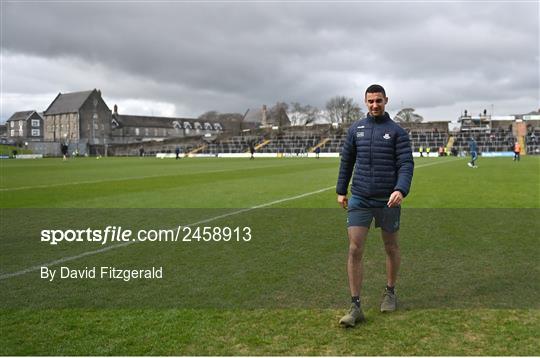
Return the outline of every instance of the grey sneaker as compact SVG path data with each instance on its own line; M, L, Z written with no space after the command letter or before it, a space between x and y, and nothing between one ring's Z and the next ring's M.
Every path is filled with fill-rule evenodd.
M361 308L356 306L356 304L352 303L348 314L347 314L340 319L339 324L343 326L344 327L354 327L356 323L357 323L361 322L365 320L365 318Z
M380 311L381 309L381 312L392 312L396 310L397 303L397 299L396 294L391 292L386 289L384 290Z

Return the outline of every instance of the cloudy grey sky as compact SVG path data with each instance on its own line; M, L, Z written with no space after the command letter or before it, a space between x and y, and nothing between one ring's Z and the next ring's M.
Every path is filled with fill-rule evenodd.
M474 115L485 109L497 115L529 112L540 107L540 57L539 1L446 1L442 2L356 1L329 2L233 1L1 1L1 102L0 121L5 121L14 111L32 109L45 110L58 93L99 88L111 110L116 102L120 113L195 117L206 111L239 112L279 101L309 104L323 108L328 99L337 95L349 96L361 103L364 89L371 83L379 83L386 87L390 102L387 108L392 116L403 106L414 108L428 120L454 120L465 108Z

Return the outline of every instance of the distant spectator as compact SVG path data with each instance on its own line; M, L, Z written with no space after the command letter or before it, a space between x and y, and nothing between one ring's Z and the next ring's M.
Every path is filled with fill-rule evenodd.
M249 146L250 156L250 160L254 159L254 155L255 149L253 142L250 142Z
M68 149L68 145L64 143L64 144L61 145L61 150L63 157L64 162L66 160L67 160Z
M175 148L176 160L180 159L179 154L180 156L180 149L178 146Z
M520 161L520 157L521 147L518 141L517 140L514 144L514 149L513 147L514 154L513 161L517 161L518 162Z
M145 153L144 149L145 148L141 146L139 149L139 156L142 157L143 157Z
M315 150L316 158L319 159L320 154L321 150L320 146L317 146Z

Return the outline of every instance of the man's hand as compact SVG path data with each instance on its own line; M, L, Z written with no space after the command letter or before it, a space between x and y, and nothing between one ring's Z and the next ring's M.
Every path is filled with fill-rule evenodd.
M346 195L338 195L337 200L337 201L339 204L343 209L347 209L348 207L348 200Z
M399 191L395 190L391 195L388 201L387 206L391 208L394 207L400 206L403 200L403 194Z

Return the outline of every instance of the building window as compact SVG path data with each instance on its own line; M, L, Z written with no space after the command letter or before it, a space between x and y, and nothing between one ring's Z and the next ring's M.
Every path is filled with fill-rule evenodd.
M139 128L135 128L135 135L137 135L137 137L140 133Z
M15 135L15 130L11 129L10 134L11 137L14 137ZM11 123L13 123L12 121Z
M14 121L11 121L10 123L10 127L13 128L14 128Z
M147 128L145 128L145 136L148 136L149 134L149 129Z
M31 135L34 136L40 136L40 129L32 129L31 131Z
M40 121L35 119L32 119L31 122L31 126L34 127L40 127Z
M156 136L157 138L158 134L158 130L156 127L154 130L154 136Z

